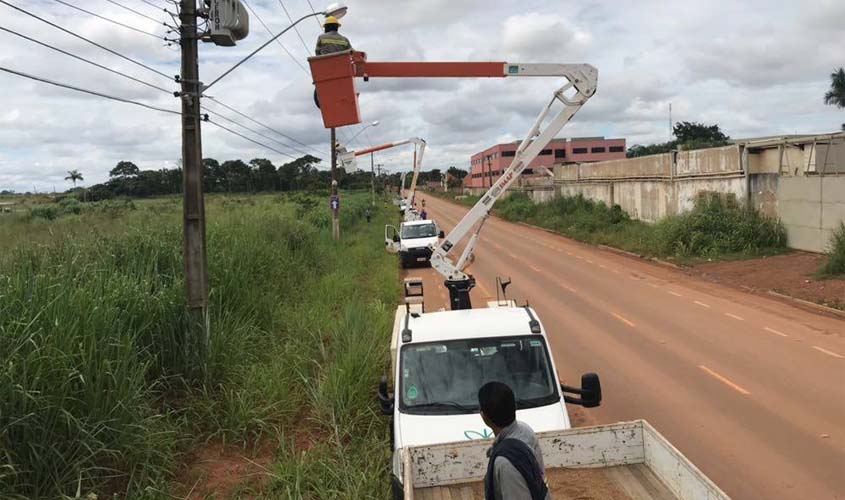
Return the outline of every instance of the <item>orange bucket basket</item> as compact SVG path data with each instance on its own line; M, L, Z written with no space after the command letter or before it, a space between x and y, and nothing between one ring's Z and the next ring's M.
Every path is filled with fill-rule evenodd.
M362 52L349 51L311 57L308 59L325 128L335 128L360 123L361 119L355 83L355 78L358 71L358 66L366 62L366 55Z

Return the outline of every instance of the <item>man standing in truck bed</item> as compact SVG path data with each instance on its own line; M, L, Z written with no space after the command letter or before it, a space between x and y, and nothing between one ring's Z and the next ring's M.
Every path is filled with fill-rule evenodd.
M488 454L490 458L484 480L485 500L551 500L546 481L542 454L534 431L526 424L516 420L516 408L515 395L509 386L500 382L489 382L480 388L478 395L481 417L492 430L496 438Z
M348 39L342 35L338 33L340 25L339 21L333 16L326 16L324 23L324 33L319 35L316 46L315 52L317 56L350 50L352 47Z

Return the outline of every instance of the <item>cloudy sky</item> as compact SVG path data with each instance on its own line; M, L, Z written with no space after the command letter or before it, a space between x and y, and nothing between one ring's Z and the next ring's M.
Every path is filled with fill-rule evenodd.
M829 87L829 73L845 64L845 0L773 1L650 1L636 2L541 0L350 0L342 32L373 61L503 60L511 62L587 62L599 68L599 90L560 135L565 136L601 135L627 138L629 145L669 140L669 103L674 119L718 124L732 137L835 131L845 120L845 112L823 104L822 96ZM174 166L180 155L179 117L85 95L0 72L0 188L21 191L67 189L66 171L79 168L87 185L105 180L110 169L120 160L131 160L143 168ZM424 168L467 167L471 153L498 142L520 139L560 82L546 78L495 80L374 80L358 83L363 120L380 122L352 140L351 149L418 136L429 141ZM309 18L279 39L285 48L275 43L209 90L208 94L308 146L282 138L208 101L208 107L267 135L271 140L223 121L227 126L287 154L298 157L301 151L328 153L328 136L311 96L313 90L306 62L320 28ZM163 92L116 76L0 30L0 66L177 111L179 101ZM171 76L179 72L179 51L158 39L98 19L53 0L7 0ZM176 89L176 84L153 72L129 63L1 4L0 25L166 89ZM259 19L251 17L251 35L233 48L200 45L200 78L208 83L270 37ZM220 159L267 157L279 165L290 158L209 125L203 129L204 156ZM62 0L153 34L166 35L167 27L104 0ZM246 0L274 34L290 24L279 0ZM167 6L167 0L114 0L156 19L171 22L168 15L148 3ZM411 147L378 154L375 160L396 171L409 166ZM283 0L293 19L311 12L307 0ZM340 130L340 141L349 141L362 127L354 126ZM321 0L310 0L316 9L322 8Z

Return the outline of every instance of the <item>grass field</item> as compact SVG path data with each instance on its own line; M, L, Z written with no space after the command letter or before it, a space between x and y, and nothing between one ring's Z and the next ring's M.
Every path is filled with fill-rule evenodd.
M330 221L325 199L296 194L288 196L212 197L207 201L209 269L211 282L210 345L203 356L186 343L181 254L181 203L175 198L135 202L132 208L61 213L51 219L29 214L5 214L0 223L0 498L48 498L114 494L121 498L171 498L174 476L189 451L211 440L252 448L268 443L279 444L263 494L273 498L373 498L385 496L388 464L387 424L377 413L373 400L376 383L386 366L392 308L398 297L397 266L382 249L381 228L394 211L378 209L370 226L362 220L367 194L344 196L342 243L329 238ZM295 450L298 432L321 437L309 450Z

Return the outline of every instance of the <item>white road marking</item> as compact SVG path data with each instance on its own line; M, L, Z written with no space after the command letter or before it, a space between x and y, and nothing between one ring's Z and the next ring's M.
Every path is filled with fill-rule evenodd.
M636 326L634 323L618 314L611 312L612 315L619 320L625 323L629 326L631 327L635 327Z
M586 259L586 262L590 264L593 264L593 261L589 259Z
M769 331L767 332L773 333L782 337L788 337L788 335L779 331L768 327L764 327L764 330Z
M845 358L845 356L843 356L834 352L828 350L818 346L813 345L812 347L817 350L828 355L841 359Z
M705 303L698 301L694 301L694 303L701 306L706 308L710 308L711 306Z
M725 377L719 374L703 365L699 365L700 368L716 379L740 393L746 395L750 395L749 391L731 381Z
M740 321L744 321L744 318L741 317L733 314L731 313L725 313L726 316L733 318Z
M599 264L599 267L603 269L607 269L607 266L603 265L604 264Z
M671 290L667 290L668 293L675 296L679 297L683 297L682 296L681 294Z
M647 282L647 285L653 288L659 288L659 286L653 283L649 282Z
M567 284L559 282L558 284L562 287L573 293L576 293L576 290L570 286L567 285Z
M536 272L538 273L542 273L541 269L538 268L534 266L529 264L529 268L530 268Z

